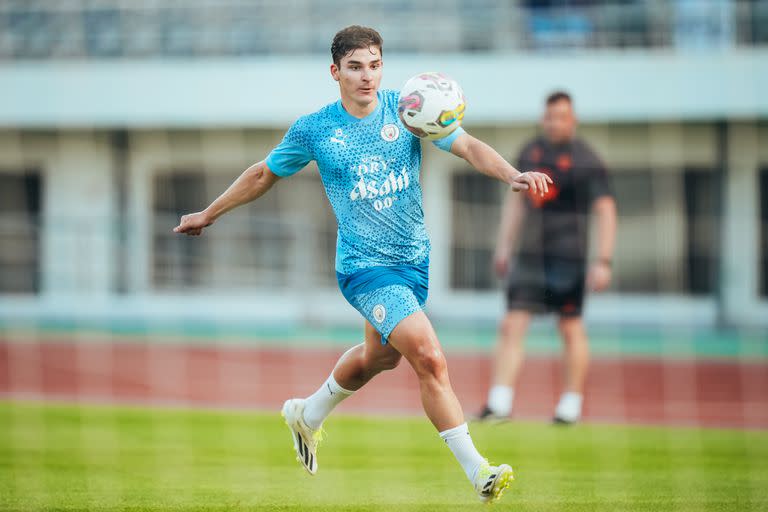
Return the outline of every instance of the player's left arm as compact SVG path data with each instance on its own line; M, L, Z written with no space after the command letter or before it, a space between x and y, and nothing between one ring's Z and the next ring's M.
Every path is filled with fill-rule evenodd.
M603 195L595 199L592 204L592 210L596 217L597 241L597 257L591 266L588 275L588 285L592 291L601 291L607 288L610 284L612 276L612 263L616 237L617 217L615 199L610 195Z
M551 178L545 174L537 172L520 172L510 164L497 152L487 144L472 136L467 133L462 133L453 142L450 149L451 153L464 159L473 167L480 172L509 184L514 191L528 190L543 195L548 191L548 184L552 182Z

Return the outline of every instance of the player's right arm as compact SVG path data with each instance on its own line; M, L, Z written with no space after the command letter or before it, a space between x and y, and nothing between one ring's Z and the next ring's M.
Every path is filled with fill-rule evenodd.
M246 169L232 184L229 188L208 206L205 210L182 216L180 224L172 231L194 236L200 235L203 229L211 225L222 215L238 206L245 204L258 198L268 191L281 177L287 177L301 170L314 158L313 154L305 147L306 131L309 124L305 118L301 118L289 128L280 144L274 148L264 161L259 162Z
M502 212L494 257L494 269L498 277L503 277L507 274L512 250L516 244L518 235L525 216L524 200L524 196L510 188L507 192L502 208Z
M200 235L203 229L213 224L220 216L237 207L259 198L271 188L280 177L275 174L270 170L265 161L261 161L249 167L216 199L203 211L192 213L182 216L179 225L173 229L174 232L194 236Z

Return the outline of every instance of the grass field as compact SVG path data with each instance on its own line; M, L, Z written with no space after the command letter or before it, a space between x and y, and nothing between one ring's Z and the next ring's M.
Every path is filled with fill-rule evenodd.
M378 510L415 511L481 510L468 481L426 419L333 417L327 423L328 438L319 453L320 467L317 477L308 477L293 458L289 434L278 415L228 411L166 410L123 407L48 405L36 403L0 402L0 510L69 510L290 511L297 510L358 511ZM511 463L518 478L495 510L546 511L663 511L768 510L768 432L755 432L588 425L566 428L530 423L513 423L471 426L477 446L493 460Z

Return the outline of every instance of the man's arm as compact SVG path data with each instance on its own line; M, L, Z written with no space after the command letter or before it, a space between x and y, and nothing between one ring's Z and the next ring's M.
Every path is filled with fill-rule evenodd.
M268 191L280 178L271 171L263 160L249 167L231 184L229 188L216 199L203 211L182 216L179 225L172 230L176 233L182 233L194 236L200 235L203 229L211 225L222 215L235 208L258 198Z
M494 257L494 269L498 277L503 277L507 274L512 250L517 241L518 235L525 216L524 197L516 193L510 188L506 195L502 208L502 212Z
M480 172L509 184L513 191L530 190L534 193L538 193L542 195L548 191L548 183L552 183L551 178L540 172L529 172L521 173L510 164L490 146L467 133L463 133L456 138L451 147L450 152L462 158Z
M597 232L597 258L591 267L588 277L588 286L595 291L601 291L609 286L612 274L612 262L615 244L617 220L616 215L616 206L614 198L610 196L600 196L593 202L592 209L596 216Z

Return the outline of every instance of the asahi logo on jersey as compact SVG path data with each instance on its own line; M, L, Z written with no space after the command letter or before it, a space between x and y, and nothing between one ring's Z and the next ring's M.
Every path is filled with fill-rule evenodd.
M385 196L408 189L410 182L406 168L404 167L397 175L393 170L386 175L383 180L367 180L361 177L354 187L350 194L350 199L354 201L360 199L372 199L378 197Z
M362 159L360 164L352 169L359 176L349 196L352 201L363 200L371 200L375 209L379 211L392 206L396 198L395 194L409 188L410 180L407 167L403 166L400 171L393 170L390 165L392 161L387 162L379 156L371 156Z
M382 127L380 134L383 140L388 142L392 142L398 139L400 131L396 124L387 124Z
M397 197L395 194L408 188L411 183L408 173L408 168L404 166L399 172L390 168L392 161L388 163L379 156L370 156L363 159L353 170L358 177L357 181L349 194L349 198L353 201L367 199L373 202L373 207L378 211L391 207Z

